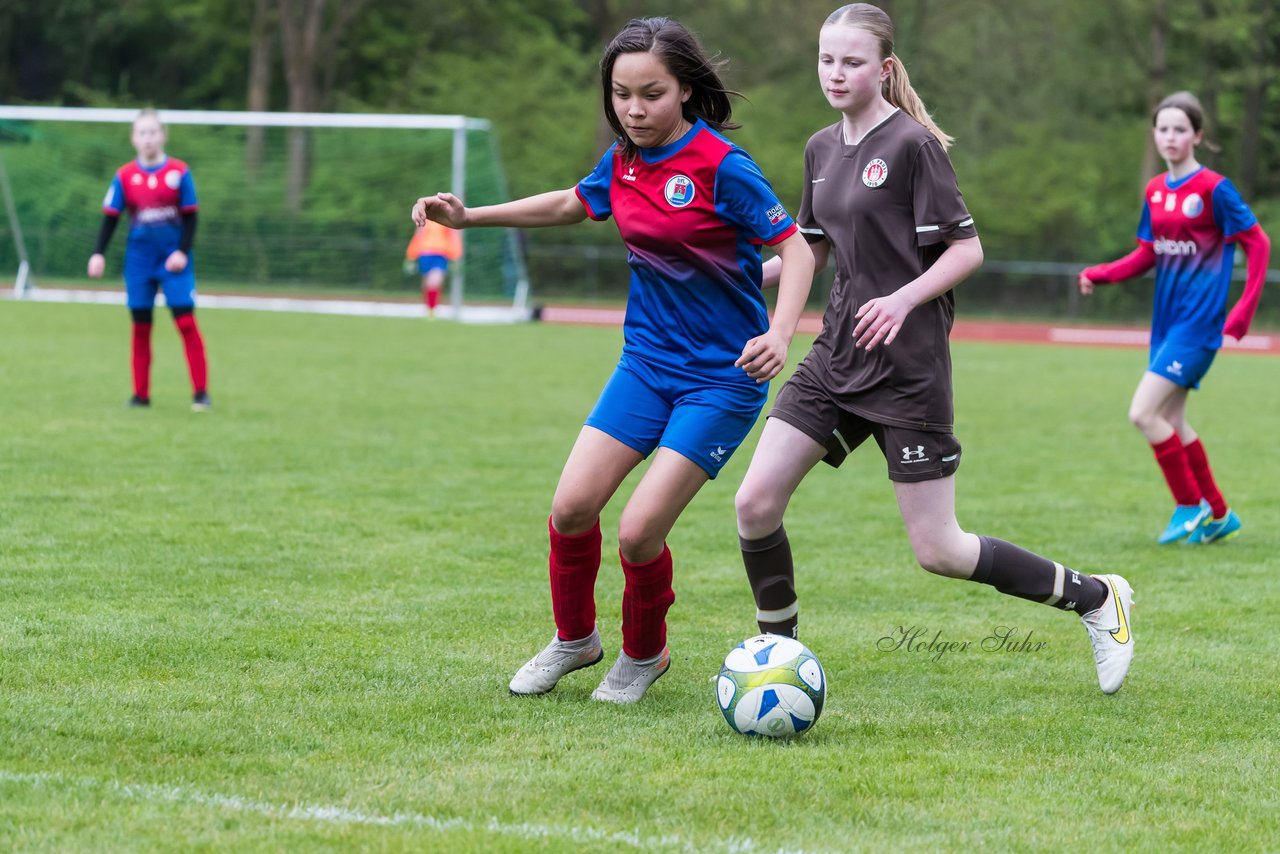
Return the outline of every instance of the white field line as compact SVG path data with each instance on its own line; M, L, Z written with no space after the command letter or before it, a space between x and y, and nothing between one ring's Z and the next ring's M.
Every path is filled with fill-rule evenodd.
M123 783L118 781L40 772L25 773L0 770L0 788L6 783L36 789L75 789L104 792L117 797L147 802L207 807L231 812L248 813L272 819L315 822L343 826L412 827L439 832L477 832L539 840L565 840L577 843L604 843L632 848L642 851L673 850L694 854L712 849L675 834L647 836L638 831L622 832L586 827L503 822L493 816L485 820L437 817L409 812L382 814L328 805L306 804L274 804L233 795L209 794L179 786ZM750 838L724 839L718 849L728 854L757 854L766 850ZM779 854L805 854L797 849L772 849Z
M310 299L200 294L197 303L199 308L210 308L383 317L424 318L427 310L422 304L364 300ZM27 301L61 303L83 303L124 305L123 291L107 290L38 288L21 298ZM457 316L462 322L481 323L512 323L526 319L509 308L474 306L465 306ZM455 316L452 306L443 303L437 310L437 317L452 320ZM157 307L164 305L163 295L157 297Z

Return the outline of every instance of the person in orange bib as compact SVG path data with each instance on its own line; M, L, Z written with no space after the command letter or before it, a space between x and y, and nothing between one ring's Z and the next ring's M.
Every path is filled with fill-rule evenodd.
M417 228L406 250L406 260L416 262L421 278L422 293L429 317L433 317L439 304L441 292L450 263L458 260L462 254L462 241L458 232L434 221L429 220L422 226Z

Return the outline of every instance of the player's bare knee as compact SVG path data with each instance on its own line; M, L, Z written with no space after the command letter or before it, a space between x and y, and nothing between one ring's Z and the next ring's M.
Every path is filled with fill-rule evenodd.
M916 560L923 569L933 574L951 578L966 577L973 567L964 566L960 556L953 550L940 543L930 542L911 543Z
M558 493L552 502L552 524L556 531L567 536L573 536L591 529L599 517L599 507L575 497L561 497Z
M618 537L620 554L628 563L641 564L651 562L661 555L665 542L665 533L655 530L652 526L641 523L630 522L624 518L620 523Z
M784 505L763 490L755 490L745 484L737 492L735 498L735 509L739 530L747 533L758 532L763 536L777 529L782 523Z
M1128 419L1133 426L1145 433L1151 426L1156 417L1155 413L1146 408L1134 406L1130 408L1128 415Z

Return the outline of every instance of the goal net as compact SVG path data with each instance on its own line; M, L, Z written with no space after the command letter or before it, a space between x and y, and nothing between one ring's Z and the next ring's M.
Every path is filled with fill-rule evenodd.
M160 110L168 132L166 153L190 164L201 208L194 252L199 289L205 293L328 294L350 297L407 297L418 292L420 276L405 263L405 249L413 232L409 211L417 196L448 189L472 206L506 201L509 195L489 121L458 116L281 113ZM40 288L73 288L119 280L127 226L123 222L108 251L107 279L90 281L85 270L101 223L103 198L117 168L135 155L128 139L137 110L0 106L0 193L6 206L0 225L0 270L13 271L18 295ZM460 319L527 319L528 286L521 244L516 233L506 228L463 231L464 258L451 266L444 307Z

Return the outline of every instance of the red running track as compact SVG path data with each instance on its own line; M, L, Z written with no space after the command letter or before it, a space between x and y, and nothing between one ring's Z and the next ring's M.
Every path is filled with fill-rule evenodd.
M966 320L960 319L955 322L950 339L959 341L1004 342L1139 348L1148 347L1148 329L1103 326L1087 326L1034 323ZM540 318L543 322L554 323L616 326L623 324L623 309L590 308L548 305L541 309ZM1255 353L1280 354L1280 335L1250 334L1238 342L1225 341L1223 349ZM821 315L804 315L798 327L798 331L815 334L821 330Z

